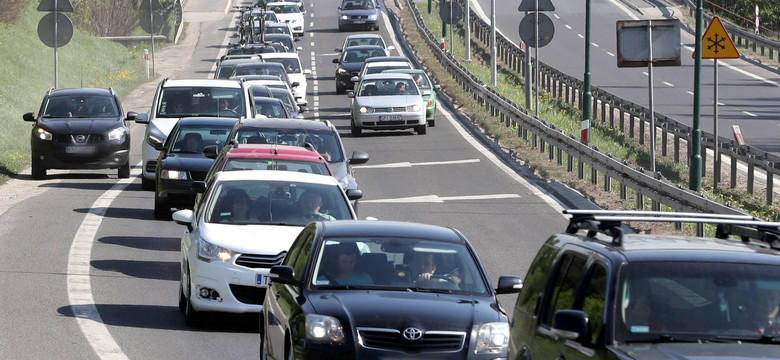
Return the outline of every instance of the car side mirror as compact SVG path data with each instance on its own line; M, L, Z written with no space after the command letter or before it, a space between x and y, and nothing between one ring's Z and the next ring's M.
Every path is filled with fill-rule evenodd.
M393 45L389 46L388 45L387 50L388 52L396 49L395 46L391 46Z
M554 315L552 331L555 335L562 339L576 341L584 345L588 344L590 339L588 327L589 318L586 312L579 310L557 310Z
M437 90L441 89L441 85L437 84L436 84L432 87L436 90Z
M24 113L22 117L24 121L30 121L32 122L36 121L35 116L35 115L33 112Z
M350 98L354 98L355 96L355 92L352 90L348 90L347 93L347 97Z
M292 266L277 265L270 268L268 276L272 282L277 282L283 284L294 285L298 285L297 281L294 277L294 270Z
M347 189L346 192L347 198L350 200L358 200L362 198L363 196L362 190L356 189Z
M341 52L344 50L341 48L335 48L334 51L337 52Z
M303 72L305 75L309 75L311 74L311 70L309 69L304 69Z
M352 156L348 161L350 165L356 165L363 164L367 163L369 159L369 155L367 153L360 151L353 151Z
M499 279L498 286L496 289L496 295L504 294L508 294L519 293L523 286L523 282L521 277L515 276L501 276Z
M333 58L332 63L337 64L339 63L339 59L337 58L338 59L334 59Z
M299 105L299 114L301 114L308 111L308 109L305 105L301 105L300 107Z
M301 84L298 82L293 82L291 85L291 87L297 87Z
M207 158L214 159L217 157L219 150L218 145L208 145L202 149L202 154Z
M193 211L189 209L180 210L173 213L172 218L175 223L181 225L187 226L188 228L191 227L192 220L194 219L194 215Z
M147 124L149 123L149 119L148 114L144 113L142 114L137 114L135 119L133 120L137 123L142 124Z
M147 139L147 143L152 146L155 150L160 151L164 150L163 141L163 140L158 138L154 136L149 136Z
M359 81L359 77L358 76L354 76L349 80L353 82L357 82Z
M127 112L125 119L127 121L135 121L140 116L142 116L137 113L138 112L131 111ZM144 116L146 116L146 114L141 114Z
M190 190L191 190L196 193L200 194L204 193L206 189L206 185L205 181L193 181L190 186Z

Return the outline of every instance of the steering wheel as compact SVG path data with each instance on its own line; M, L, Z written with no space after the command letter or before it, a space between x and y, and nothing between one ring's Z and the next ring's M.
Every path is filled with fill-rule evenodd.
M450 277L446 275L437 275L435 274L430 277L429 281L447 282L457 287L458 287L458 284Z

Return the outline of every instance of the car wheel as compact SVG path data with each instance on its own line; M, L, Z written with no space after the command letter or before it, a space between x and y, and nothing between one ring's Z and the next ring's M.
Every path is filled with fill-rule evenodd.
M259 360L266 360L268 359L266 339L265 338L265 334L264 319L262 310L259 317L259 333L260 337Z
M432 118L428 120L427 119L428 126L431 127L435 127L435 120L436 119Z
M346 92L346 91L345 87L341 86L340 87L337 83L336 88L336 94L345 94Z
M340 24L338 28L339 32L344 32L345 30L345 28L341 25Z
M171 207L166 200L161 198L155 192L154 213L154 217L157 219L171 219Z
M118 177L121 178L129 178L130 176L130 166L129 159L125 164L121 165L118 170Z
M418 125L420 126L415 126L415 131L420 135L425 135L427 132L427 125Z
M147 179L142 176L142 190L149 191L155 190L155 182L156 181Z
M187 299L185 295L184 288L185 275L182 272L180 279L180 283L179 300L178 307L181 312L185 312L187 304ZM190 278L186 275L186 279Z
M192 306L191 300L186 301L185 314L185 324L191 327L196 326L200 324L201 316Z
M351 121L351 133L353 137L360 137L362 134L362 129L356 126L353 121L352 123Z
M38 161L34 159L33 158L31 165L31 175L32 179L36 180L40 180L44 178L45 178L47 169Z

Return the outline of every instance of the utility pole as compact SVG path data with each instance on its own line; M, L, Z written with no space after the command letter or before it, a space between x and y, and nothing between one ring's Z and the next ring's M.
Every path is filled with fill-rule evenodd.
M581 133L581 142L585 144L590 144L590 128L593 113L592 109L591 76L590 68L591 52L591 0L586 0L586 24L585 47L585 62L584 85L582 101L583 102L582 110Z
M702 58L703 14L702 10L703 6L703 0L697 0L696 8L695 43L694 92L693 111L693 126L691 146L691 154L689 162L689 190L700 191L701 187L702 168L701 147L701 136L700 121L701 115L700 111L701 107L701 66Z

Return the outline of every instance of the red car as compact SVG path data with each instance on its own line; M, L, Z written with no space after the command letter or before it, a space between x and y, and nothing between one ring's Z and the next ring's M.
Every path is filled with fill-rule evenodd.
M217 154L218 147L208 147L203 150L203 155L216 159L206 177L206 183L219 171L251 170L273 170L294 171L334 176L326 160L313 148L286 145L264 144L238 144L226 147Z

